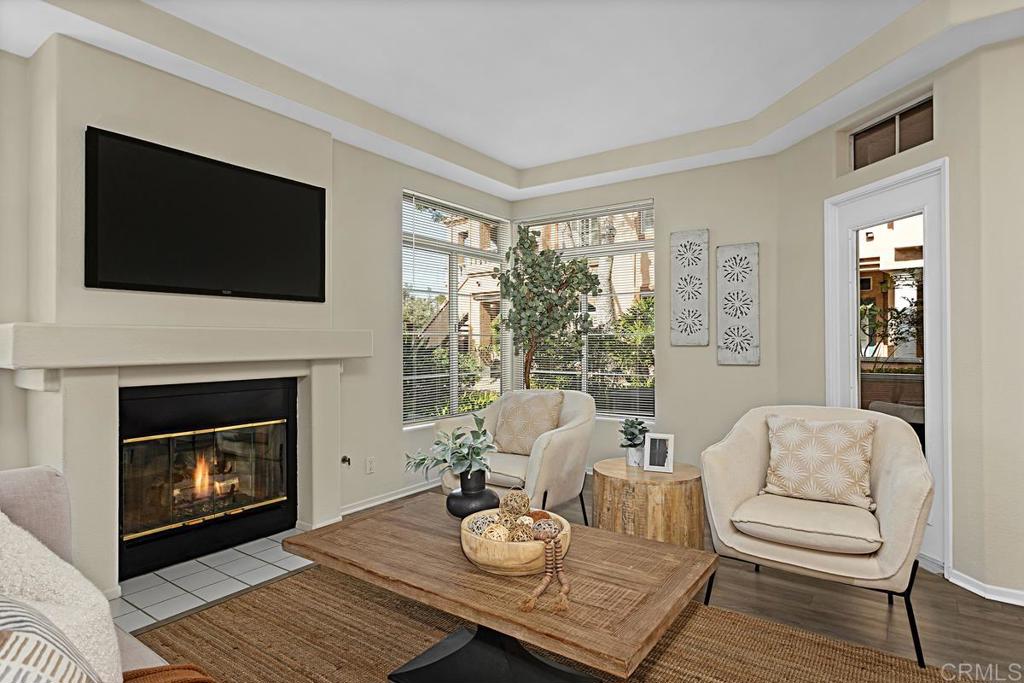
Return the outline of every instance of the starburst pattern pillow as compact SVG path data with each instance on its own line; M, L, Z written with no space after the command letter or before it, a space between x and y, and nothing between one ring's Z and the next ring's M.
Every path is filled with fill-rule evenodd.
M816 421L770 414L767 418L770 447L770 460L763 493L856 506L873 511L876 505L870 495L870 468L873 436L876 424L874 420Z
M500 452L524 455L530 455L535 441L542 434L557 428L564 397L562 391L542 390L521 390L502 395L495 432L495 445Z

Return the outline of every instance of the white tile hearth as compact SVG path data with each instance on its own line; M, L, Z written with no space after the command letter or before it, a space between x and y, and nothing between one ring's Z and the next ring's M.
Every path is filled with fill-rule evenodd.
M178 586L187 591L192 592L209 585L225 580L228 576L213 568L204 568L203 570L177 579L173 582Z
M269 536L268 538L280 544L284 539L297 534L302 533L299 529L291 529Z
M123 630L129 633L155 623L155 619L143 611L135 610L114 619L114 623Z
M276 577L281 576L287 573L284 569L269 564L263 566L242 574L236 578L250 585L258 585Z
M135 593L124 596L125 600L140 609L144 609L158 603L184 594L185 591L171 583L163 583L163 584Z
M110 601L111 612L117 626L130 633L176 617L237 593L312 565L311 561L284 551L280 543L283 539L301 532L293 529L199 558L167 567L120 583L122 597Z
M196 560L189 561L173 565L155 572L153 572L165 580L174 581L177 579L194 573L206 569L207 566L202 564Z
M204 605L205 601L192 594L184 594L175 598L159 603L148 608L146 612L156 620L160 621L197 608Z
M244 558L245 554L236 549L228 549L198 558L198 562L202 563L209 566L214 567Z
M274 563L285 559L292 555L282 549L281 545L276 544L270 548L254 554L255 557L269 563Z
M249 585L233 578L227 578L220 582L195 590L194 595L208 602L214 601L249 588Z
M244 556L236 560L217 566L217 570L229 576L235 577L263 566L265 562L253 556Z
M293 555L289 557L274 563L277 566L288 571L294 571L313 564L311 560L298 556Z

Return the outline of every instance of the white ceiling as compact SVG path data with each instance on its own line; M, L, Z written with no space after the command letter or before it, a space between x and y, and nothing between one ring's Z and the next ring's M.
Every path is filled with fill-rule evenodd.
M513 166L525 168L737 121L753 116L916 4L916 0L421 0L145 0L152 5Z

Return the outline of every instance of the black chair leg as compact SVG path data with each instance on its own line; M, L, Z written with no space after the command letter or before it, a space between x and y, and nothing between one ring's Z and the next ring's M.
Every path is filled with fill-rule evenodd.
M714 572L709 578L706 586L706 590L704 598L704 604L706 607L709 603L714 584L715 574Z
M913 609L909 594L904 596L908 619L914 644L918 664L922 669L926 666L919 634Z
M758 564L754 564L754 569L755 573L759 573L760 571L760 565Z
M543 494L542 499L541 510L546 510L547 492L546 490Z
M891 592L887 592L888 603L889 607L894 605L894 594Z
M581 490L579 497L583 519L584 526L589 526L589 524L583 491Z
M916 559L912 567L910 580L907 589L903 592L902 596L904 600L918 664L922 668L926 667L923 651L916 621L911 600L911 595L915 580L918 567L918 562Z

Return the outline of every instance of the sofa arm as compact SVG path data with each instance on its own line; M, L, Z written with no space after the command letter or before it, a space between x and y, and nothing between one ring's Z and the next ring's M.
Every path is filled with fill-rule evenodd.
M66 481L62 474L54 468L45 465L0 471L0 509L13 523L29 532L65 561L71 562L70 502Z
M769 456L753 433L738 423L723 440L705 449L701 455L702 482L709 521L718 537L723 537L731 528L731 516L740 504L759 493L764 485Z
M549 509L576 498L582 489L585 480L587 459L593 427L593 417L582 416L565 425L540 435L534 443L528 464L525 490L531 497L531 504L539 509L544 502L544 492L548 493L546 504Z

